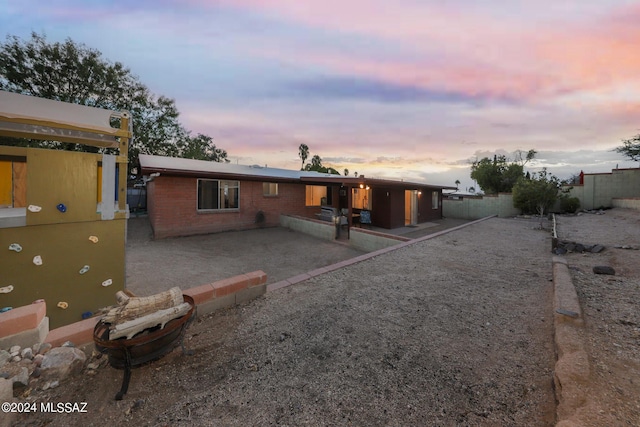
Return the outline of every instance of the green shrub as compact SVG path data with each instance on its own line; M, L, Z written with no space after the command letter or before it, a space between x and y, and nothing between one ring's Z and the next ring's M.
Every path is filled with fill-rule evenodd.
M580 207L580 200L576 197L565 197L567 198L562 198L560 202L560 206L562 211L568 213L575 213Z

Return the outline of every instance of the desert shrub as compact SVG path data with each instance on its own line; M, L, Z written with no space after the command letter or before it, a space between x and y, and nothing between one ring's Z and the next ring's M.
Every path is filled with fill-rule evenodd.
M580 200L576 197L565 197L567 198L562 198L560 202L560 206L562 211L568 213L574 213L579 209L580 205Z

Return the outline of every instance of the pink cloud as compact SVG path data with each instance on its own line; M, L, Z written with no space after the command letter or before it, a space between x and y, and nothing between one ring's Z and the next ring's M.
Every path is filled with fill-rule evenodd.
M455 9L450 6L420 6L418 2L408 1L403 4L381 3L359 0L344 2L327 1L317 2L282 1L274 3L255 0L215 1L231 7L240 7L301 24L330 31L371 37L374 44L378 40L394 43L417 59L402 61L390 61L353 52L345 53L327 47L310 50L294 41L268 41L252 53L296 64L302 63L324 68L330 72L376 79L386 82L425 89L451 91L476 96L531 100L581 91L604 91L623 81L637 83L640 57L636 52L640 36L636 23L640 15L640 7L634 6L612 10L598 19L580 20L561 18L545 21L526 20L526 9L520 19L506 20L492 15L490 11ZM202 5L211 2L195 1Z

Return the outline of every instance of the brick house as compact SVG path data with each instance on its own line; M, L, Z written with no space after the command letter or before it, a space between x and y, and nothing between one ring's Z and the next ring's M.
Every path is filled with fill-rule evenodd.
M329 207L344 213L351 226L363 210L370 212L372 225L389 229L442 218L442 189L454 188L408 182L344 176L313 172L282 169L146 155L139 155L141 173L147 177L147 207L155 238L192 235L279 225L281 214L294 215L317 220L322 207Z

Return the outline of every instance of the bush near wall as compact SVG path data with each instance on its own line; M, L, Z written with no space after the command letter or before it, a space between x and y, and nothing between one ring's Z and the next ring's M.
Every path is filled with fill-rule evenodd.
M580 207L580 200L576 197L564 197L560 199L560 207L562 211L562 212L569 213L575 213Z

